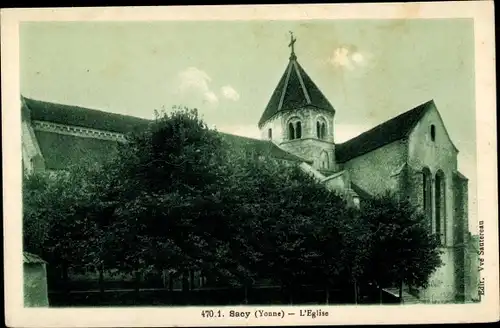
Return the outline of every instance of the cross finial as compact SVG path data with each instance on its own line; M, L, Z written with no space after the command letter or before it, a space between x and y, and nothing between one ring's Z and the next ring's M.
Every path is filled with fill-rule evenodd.
M290 59L294 59L296 58L294 50L294 45L296 41L296 38L294 38L293 33L294 32L289 31L291 39L289 46L290 48L291 46L291 54Z

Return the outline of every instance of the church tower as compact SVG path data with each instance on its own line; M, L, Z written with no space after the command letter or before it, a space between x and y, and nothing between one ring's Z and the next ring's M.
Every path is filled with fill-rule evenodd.
M261 138L271 140L285 150L302 158L313 161L313 167L325 171L336 171L334 154L334 119L335 111L333 107L298 62L294 50L296 40L291 32L291 41L289 45L291 52L288 65L258 123L261 134Z

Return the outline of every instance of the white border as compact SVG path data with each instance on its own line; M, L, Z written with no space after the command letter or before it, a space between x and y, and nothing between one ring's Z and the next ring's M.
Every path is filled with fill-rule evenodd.
M443 323L496 321L499 317L498 250L497 184L496 157L496 121L494 28L493 5L492 1L379 4L288 5L257 6L161 7L30 9L9 9L1 11L3 160L4 248L6 322L7 326L40 327L99 327L164 326L289 325L307 324L312 325ZM480 273L486 279L486 295L480 304L448 305L363 306L326 306L302 307L277 306L273 309L323 309L329 311L329 316L312 319L298 316L281 318L254 319L253 314L249 320L224 318L214 319L201 318L201 308L120 308L52 309L23 309L21 254L21 152L20 127L19 40L18 26L20 21L96 21L119 20L126 21L162 20L278 20L337 19L389 19L456 18L474 18L475 40L476 115L478 178L478 217L485 222L485 269ZM251 311L268 307L235 307L218 307Z

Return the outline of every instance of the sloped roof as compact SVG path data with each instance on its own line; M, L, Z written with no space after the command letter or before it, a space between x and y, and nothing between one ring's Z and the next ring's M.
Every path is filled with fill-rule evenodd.
M46 168L50 170L58 170L65 169L74 165L81 165L84 163L100 163L104 160L110 158L117 153L117 146L118 141L105 140L93 138L68 135L51 132L35 131L35 135L44 159Z
M456 171L455 174L459 179L466 180L468 181L469 179L459 171Z
M80 165L85 162L90 164L95 163L99 163L106 159L110 159L117 154L118 141L105 140L93 138L81 137L41 131L34 131L45 161L46 168L52 170L58 170L67 168L73 165ZM248 138L219 132L230 145L235 148L243 148L247 150L252 151L261 156L270 157L282 160L301 162L306 162L308 161L285 151L269 141Z
M433 99L420 105L381 124L343 143L336 145L336 158L339 163L343 163L351 159L403 138L407 136L433 103Z
M285 71L273 93L259 121L259 127L278 113L284 111L291 110L306 106L311 106L323 110L335 113L334 108L301 66L297 61L295 56L292 56Z
M25 252L23 252L23 263L26 264L46 264L47 262L37 255L31 253Z
M253 151L262 156L271 157L282 160L301 162L309 162L309 161L297 156L290 153L282 149L272 142L267 140L256 139L240 136L219 132L225 141L236 148L242 148Z
M53 132L35 131L35 135L44 159L46 168L52 170L64 169L72 165L79 165L83 163L98 163L110 158L117 153L118 141L106 140L62 134ZM23 98L24 104L27 108L32 119L62 124L80 126L88 128L124 133L135 131L145 128L152 121L129 116L109 113L92 109L45 102ZM218 132L233 147L251 150L262 156L271 157L282 160L303 162L307 161L282 149L270 141L255 139ZM82 119L81 123L78 119Z
M55 123L82 127L120 133L129 133L138 128L144 127L152 121L150 120L107 112L99 110L67 105L35 100L23 97L23 104L27 106L32 120L47 121ZM23 112L27 111L23 107Z
M373 195L372 195L368 192L354 183L351 182L350 186L353 191L362 199L366 200L374 198L373 197Z

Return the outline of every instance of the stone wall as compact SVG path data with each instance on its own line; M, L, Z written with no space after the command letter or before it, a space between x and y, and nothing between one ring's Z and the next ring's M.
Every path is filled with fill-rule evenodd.
M431 184L432 186L431 201L433 232L436 228L435 224L436 210L435 202L436 194L435 182L437 172L442 171L444 175L444 209L440 224L443 228L443 245L449 247L454 246L454 187L453 177L457 169L457 151L448 135L444 124L436 108L430 108L417 124L411 133L408 140L408 164L418 172L422 172L423 168L428 168L432 178ZM422 178L419 183L414 185L416 195L421 190ZM431 130L431 126L435 126L435 139L432 141Z
M469 257L469 251L468 206L468 190L467 181L461 174L457 173L453 175L454 195L454 205L453 222L454 238L453 242L455 246L456 252L455 264L456 268L455 272L456 276L457 294L457 298L462 301L470 301L469 291L467 292L469 282L471 267L471 260Z
M480 301L479 290L479 282L480 278L479 269L479 236L475 235L470 235L467 240L468 240L465 251L465 256L464 293L464 302L476 302Z
M465 275L466 269L465 248L463 242L464 232L468 230L467 223L467 200L463 198L466 193L461 183L457 183L457 150L453 144L447 132L444 123L435 107L427 111L409 135L408 140L408 163L413 173L409 175L408 186L411 199L413 203L418 204L422 209L424 196L423 183L423 171L427 169L430 174L430 209L428 214L432 232L436 232L436 175L441 171L444 178L444 194L441 200L442 208L440 222L442 237L442 258L443 264L430 279L430 285L427 289L420 291L420 299L425 302L450 302L463 301L465 290Z
M330 176L323 180L323 183L327 189L334 191L340 194L344 194L348 188L349 190L350 188L350 183L349 176L347 171L342 171Z
M260 129L261 137L263 140L269 139L269 129L272 129L272 141L284 149L305 159L314 161L313 167L317 169L322 169L322 158L327 157L327 165L326 169L336 171L335 161L334 144L334 114L327 112L306 106L306 107L291 111L287 111L279 114L265 123ZM292 122L301 121L301 138L292 140L288 139L288 124L291 120ZM317 138L317 131L316 122L319 120L326 122L326 134L325 138L321 140Z
M275 117L268 121L262 126L260 130L261 138L263 140L267 140L271 139L273 141L278 144L286 138L286 130L284 130L284 128L281 116L275 116ZM270 128L272 131L272 138L268 138L268 132Z
M46 273L46 265L41 263L25 263L23 268L24 272L24 307L45 307L49 305L48 298L47 278Z
M407 144L405 140L399 140L384 146L365 154L352 159L343 164L343 168L348 171L352 182L373 195L381 195L389 191L398 192L399 184L399 177L398 170L406 163L407 153Z
M469 237L469 231L468 208L468 180L457 172L453 175L454 195L454 228L455 232L454 237L454 244L463 244L467 242Z
M428 303L446 303L455 302L457 296L456 292L455 269L455 250L451 247L442 249L443 253L441 257L443 264L430 278L428 288L420 291L419 294L420 301Z
M42 154L32 127L31 123L27 120L23 120L21 123L22 135L22 163L24 169L28 174L34 172L42 171L45 169L45 165Z
M334 163L334 146L332 143L316 139L310 138L300 138L302 139L289 140L282 142L280 145L281 148L291 153L301 157L305 159L313 161L312 166L316 169L321 169L322 165L321 160L323 151L327 154L328 158L328 169L332 170L336 170Z

